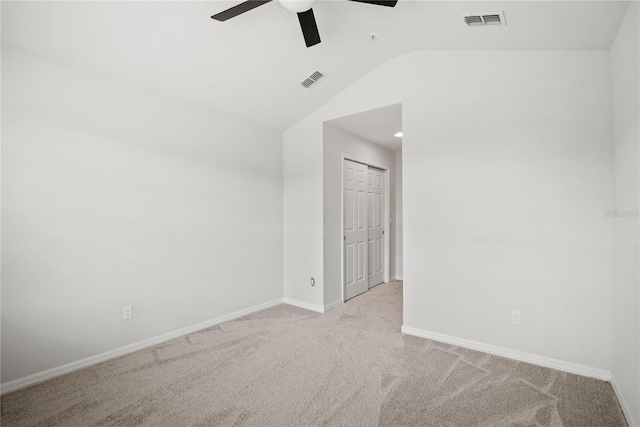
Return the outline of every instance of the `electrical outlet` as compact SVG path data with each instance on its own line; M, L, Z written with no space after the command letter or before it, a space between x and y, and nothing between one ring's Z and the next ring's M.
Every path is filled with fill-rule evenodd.
M132 318L132 305L127 305L129 306L123 306L123 320L127 320Z
M512 323L514 324L521 325L522 318L521 317L521 312L517 310L512 310Z

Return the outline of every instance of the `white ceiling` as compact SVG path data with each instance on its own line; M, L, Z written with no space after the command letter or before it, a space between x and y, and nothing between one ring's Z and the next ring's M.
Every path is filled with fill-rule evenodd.
M402 131L402 105L396 104L331 120L326 122L351 134L355 135L382 146L393 151L401 151L402 147L402 138L395 137L394 134Z
M445 1L441 2L400 0L394 9L341 0L321 0L313 7L323 43L309 49L305 47L297 17L274 1L226 22L213 21L210 16L238 3L227 1L142 1L2 2L2 45L189 101L205 107L217 109L281 130L287 128L389 59L417 49L609 49L629 3L612 1L504 1ZM467 28L462 22L461 13L504 10L508 26L503 28ZM330 76L311 90L301 88L298 83L317 68ZM372 32L379 33L379 41L371 42L368 36Z

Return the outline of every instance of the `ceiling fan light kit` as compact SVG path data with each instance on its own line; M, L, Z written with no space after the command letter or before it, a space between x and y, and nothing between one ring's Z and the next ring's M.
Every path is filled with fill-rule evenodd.
M310 47L320 43L321 41L315 18L312 7L317 0L277 0L281 5L288 10L297 13L306 46ZM272 0L248 0L224 11L210 17L218 21L225 21L244 13L271 1ZM397 3L397 0L349 0L354 2L365 3L380 6L394 7Z
M281 5L286 9L293 12L298 13L304 12L310 10L317 0L278 0Z

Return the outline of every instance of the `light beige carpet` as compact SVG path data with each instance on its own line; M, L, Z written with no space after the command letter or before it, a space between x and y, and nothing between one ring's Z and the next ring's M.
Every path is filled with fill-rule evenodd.
M401 334L402 283L396 282L380 286L323 315L285 305L280 305L179 339L58 378L2 397L1 426L184 426L247 425L270 426L335 425L436 426L549 426L604 427L627 426L610 385L605 382L539 367L428 340Z

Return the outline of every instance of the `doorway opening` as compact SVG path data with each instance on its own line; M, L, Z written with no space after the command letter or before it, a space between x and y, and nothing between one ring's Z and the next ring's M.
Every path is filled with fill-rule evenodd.
M379 284L402 279L402 138L395 135L402 131L402 104L396 104L331 120L324 123L323 166L323 194L324 292L325 310L332 308L361 293Z

